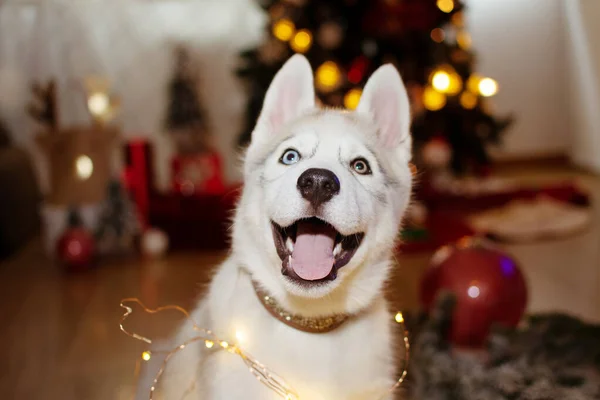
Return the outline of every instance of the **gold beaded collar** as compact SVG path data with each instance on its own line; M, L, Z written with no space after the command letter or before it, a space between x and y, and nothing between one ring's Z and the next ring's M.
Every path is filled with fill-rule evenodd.
M253 286L258 297L261 303L271 315L281 322L295 329L309 333L327 333L333 331L350 318L348 314L340 314L324 317L306 317L289 313L279 305L275 299L259 288L257 284L253 281Z

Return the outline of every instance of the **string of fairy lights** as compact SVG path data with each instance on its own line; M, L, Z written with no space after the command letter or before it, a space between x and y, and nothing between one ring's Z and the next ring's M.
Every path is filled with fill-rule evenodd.
M425 109L432 111L438 111L445 107L449 97L457 97L461 106L466 109L474 109L479 103L479 99L494 96L498 91L498 84L494 79L476 74L472 74L464 81L451 65L445 64L434 69L429 76L428 85L423 89L422 102ZM313 33L307 29L296 29L294 22L288 18L274 18L271 28L273 36L282 42L287 43L295 53L305 53L309 51L313 43ZM333 61L325 61L315 70L315 83L318 90L325 93L334 90L339 87L343 79L347 79L351 83L357 80L351 75L357 72L350 69L344 78L344 73L338 64ZM430 38L437 43L441 43L447 40L454 40L460 50L470 50L472 43L471 36L465 28L464 17L462 10L452 14L451 23L456 32L451 36L442 28L436 28L431 31ZM344 95L343 104L348 109L355 109L358 105L362 92L362 88L357 86L349 89ZM444 13L452 13L456 6L454 0L437 0L437 7Z
M190 323L196 335L166 351L144 350L140 358L144 362L150 361L155 354L163 354L164 358L158 371L155 375L148 396L149 400L153 400L162 376L171 358L191 344L198 342L203 342L206 349L217 351L225 351L240 358L254 377L267 388L275 393L284 400L300 400L300 397L295 389L285 380L244 350L239 343L245 338L245 332L236 331L236 341L229 341L221 339L211 330L198 326L185 309L174 305L165 306L154 309L147 308L138 298L129 298L121 300L120 307L125 310L119 325L122 332L131 337L147 344L152 344L152 340L135 332L128 331L124 326L125 322L133 313L132 305L136 303L145 313L154 314L169 310L174 310L184 315L186 320ZM392 386L381 395L377 400L382 400L398 389L404 381L408 373L408 366L410 359L410 344L403 314L399 312L394 315L394 321L402 327L404 350L404 361L402 373ZM135 369L135 379L138 380L141 369L140 360L138 358ZM186 394L190 393L195 387L195 380L187 387ZM394 348L391 344L390 351Z

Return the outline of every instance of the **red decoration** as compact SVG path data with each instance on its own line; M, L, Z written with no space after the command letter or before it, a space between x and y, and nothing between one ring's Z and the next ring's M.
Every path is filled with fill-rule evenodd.
M369 60L363 56L361 56L352 62L347 75L348 77L348 81L354 84L358 84L362 81L364 77L369 64Z
M222 179L222 172L220 156L216 153L205 153L196 155L179 155L174 158L172 162L173 182L173 188L175 192L188 196L206 194L221 194L224 190L224 185Z
M484 343L493 324L499 324L510 327L516 326L524 313L527 300L527 287L516 261L500 250L481 240L468 237L460 240L456 246L446 246L437 251L432 258L432 264L423 277L420 290L421 303L427 311L431 309L438 295L444 291L450 291L456 296L457 302L454 312L450 332L450 340L459 346L478 347Z
M94 240L92 236L82 225L79 218L75 212L71 212L69 216L69 226L58 241L56 254L61 262L69 272L75 272L87 270L91 266L95 251Z
M140 217L140 221L143 229L147 227L150 204L150 195L153 190L152 158L151 147L148 141L144 139L139 139L131 141L127 144L125 149L126 167L124 171L125 188L132 194L133 200L136 205Z

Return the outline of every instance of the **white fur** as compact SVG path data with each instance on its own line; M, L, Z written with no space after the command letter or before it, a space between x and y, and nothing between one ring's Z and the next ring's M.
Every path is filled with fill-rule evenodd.
M390 66L381 67L368 81L357 112L315 109L312 72L306 58L294 55L276 76L269 90L245 160L245 187L235 215L232 252L216 274L207 296L193 313L200 326L207 327L233 341L238 331L243 333L242 347L289 382L304 400L348 399L367 400L379 398L394 381L395 364L391 349L391 318L381 289L388 275L395 240L402 216L408 204L411 190L409 116L407 94L398 73ZM339 177L341 192L324 205L318 217L326 220L344 235L365 232L364 240L351 261L339 270L337 279L326 285L307 289L292 283L281 274L281 261L276 252L271 230L271 220L282 226L291 224L300 218L314 216L306 200L302 198L296 187L298 176L308 168L328 168ZM207 400L228 399L280 399L252 376L240 359L226 352L209 351L201 343L189 347L171 361L165 382L165 400L179 400L192 381L196 389L186 398ZM335 331L323 334L304 333L288 327L272 317L259 302L252 287L251 278L259 284L290 312L307 316L318 316L347 313L356 315ZM349 167L356 157L365 157L370 164L373 175L359 175ZM297 164L286 166L278 161L287 148L297 149L303 157ZM176 339L179 344L194 333L184 327Z

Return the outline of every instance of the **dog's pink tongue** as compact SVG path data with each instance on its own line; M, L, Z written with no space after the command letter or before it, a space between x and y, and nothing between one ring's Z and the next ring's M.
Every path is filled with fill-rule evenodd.
M302 221L298 223L297 234L291 261L291 267L298 276L305 280L318 280L327 277L333 268L334 262L333 249L337 232L331 226Z

